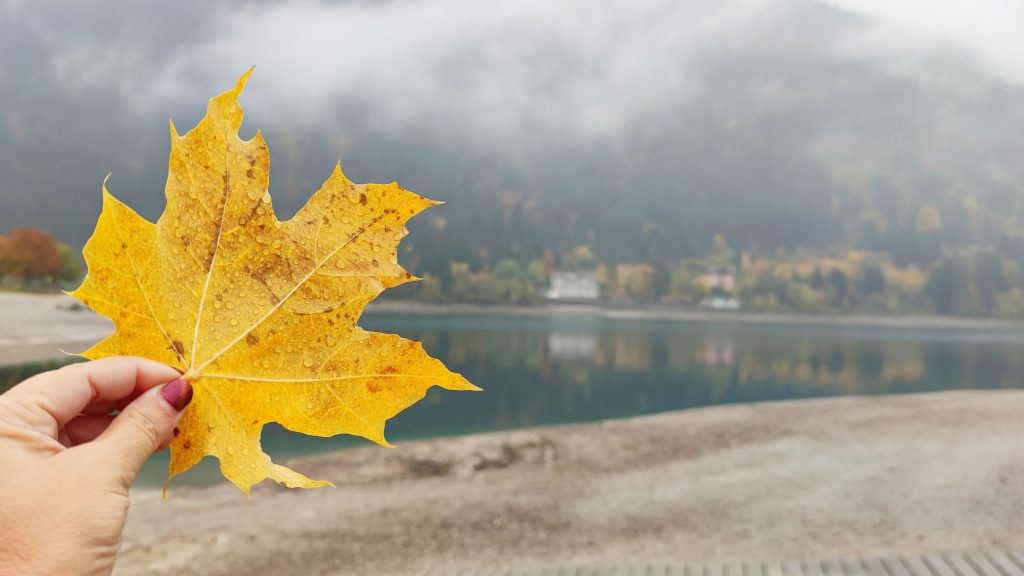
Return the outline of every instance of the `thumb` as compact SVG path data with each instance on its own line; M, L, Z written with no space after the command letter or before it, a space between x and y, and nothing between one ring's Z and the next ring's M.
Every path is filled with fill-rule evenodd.
M146 460L170 438L183 410L192 399L192 387L186 380L179 378L164 385L151 389L136 399L117 415L104 432L92 445L93 449L99 451L102 459L109 463L107 469L127 489Z

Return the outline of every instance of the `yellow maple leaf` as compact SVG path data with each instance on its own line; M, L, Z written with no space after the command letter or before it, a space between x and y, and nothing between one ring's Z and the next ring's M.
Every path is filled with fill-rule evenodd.
M251 70L232 89L210 100L206 115L186 136L179 136L172 123L165 210L155 225L145 220L103 188L103 208L94 233L83 250L89 273L73 296L115 322L115 333L82 354L91 359L123 354L147 357L176 367L193 383L194 395L171 446L170 479L208 455L218 458L223 475L248 494L251 486L267 477L291 487L309 488L326 485L273 462L261 449L260 434L265 423L278 422L289 430L317 436L356 434L386 446L384 422L423 397L432 384L453 390L479 389L426 354L420 344L394 335L368 332L355 325L365 305L385 289L415 279L397 264L397 244L406 234L405 221L436 203L392 184L352 184L337 166L322 187L290 221L277 221L268 191L269 152L260 132L246 142L237 136L243 113L237 101Z

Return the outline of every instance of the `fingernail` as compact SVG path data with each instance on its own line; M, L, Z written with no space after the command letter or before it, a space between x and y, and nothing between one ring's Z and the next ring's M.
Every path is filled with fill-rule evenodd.
M193 391L191 384L186 380L179 378L165 385L161 391L162 397L177 411L181 411L192 401Z

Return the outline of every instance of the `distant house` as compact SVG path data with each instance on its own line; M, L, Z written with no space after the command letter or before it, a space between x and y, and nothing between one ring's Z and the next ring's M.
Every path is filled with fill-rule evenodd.
M700 307L704 309L733 311L742 309L739 301L734 298L713 297L711 298L706 298L700 302Z
M736 286L735 276L728 269L722 269L717 271L707 272L699 276L699 281L708 292L732 293Z
M587 272L566 272L556 271L551 273L550 286L546 293L546 299L557 301L597 301L600 297L600 286L596 274Z

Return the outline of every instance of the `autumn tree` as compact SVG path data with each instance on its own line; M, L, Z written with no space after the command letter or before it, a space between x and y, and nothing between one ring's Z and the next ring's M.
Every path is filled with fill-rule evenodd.
M40 230L24 228L20 228L13 231L0 245L0 270L6 275L17 277L25 280L29 279L53 277L61 270L62 259L57 242L48 234Z
M8 274L11 267L11 261L8 255L9 249L9 240L5 235L0 235L0 279L1 279Z
M582 245L564 255L563 262L563 268L567 270L580 271L587 271L595 269L597 265L597 260L589 247L585 245Z
M712 246L709 252L708 260L715 266L724 267L729 266L733 263L734 253L724 236L717 233L714 237Z

